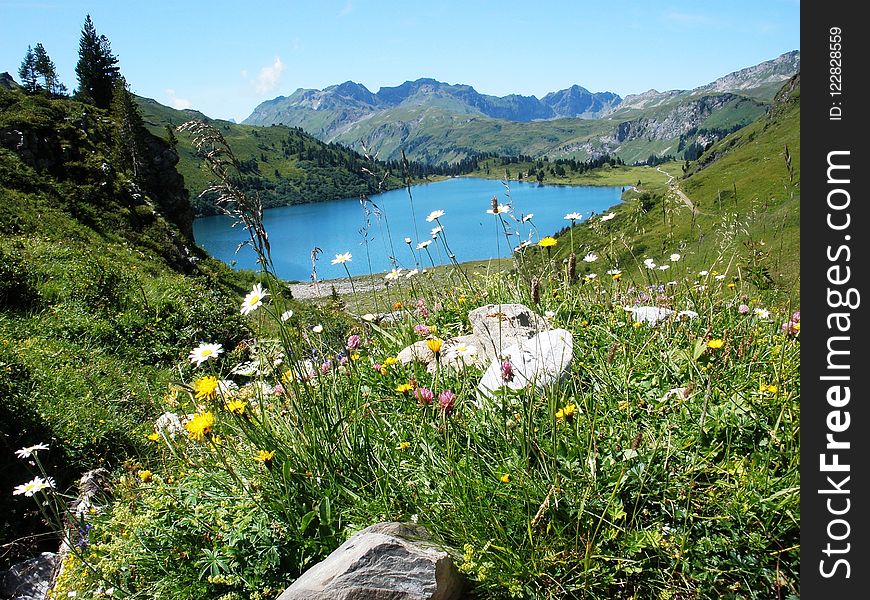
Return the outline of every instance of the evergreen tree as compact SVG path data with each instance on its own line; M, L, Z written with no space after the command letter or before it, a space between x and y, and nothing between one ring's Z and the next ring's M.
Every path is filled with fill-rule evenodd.
M47 95L51 96L65 92L67 88L58 82L55 65L41 43L37 43L33 53L35 70L36 74L42 77L44 82L44 89Z
M118 135L115 141L115 152L118 163L128 170L132 171L135 180L140 181L144 161L147 151L145 141L146 132L143 119L135 102L132 95L127 88L125 79L119 76L116 81L110 108L112 116L118 128Z
M76 72L79 83L77 95L81 100L90 102L101 108L108 108L111 104L116 83L119 78L118 60L112 53L108 38L104 35L98 35L91 18L88 14L81 33L79 49L79 60L76 67Z
M22 82L22 85L27 92L34 93L39 90L38 76L36 68L36 59L32 48L28 46L25 56L19 69L19 76Z

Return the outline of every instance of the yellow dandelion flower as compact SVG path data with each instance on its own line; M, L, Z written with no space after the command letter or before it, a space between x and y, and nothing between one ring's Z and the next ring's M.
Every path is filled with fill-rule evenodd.
M152 471L146 469L144 470L139 470L137 474L140 480L144 483L148 483L153 479L153 475Z
M353 352L350 356L351 361L358 361L360 357L360 353L358 352Z
M275 451L269 451L260 449L254 458L255 461L265 464L269 463L273 459L275 455Z
M405 394L413 389L412 385L408 383L403 383L396 387L395 390L396 392L401 394Z
M555 246L558 242L555 238L551 236L547 236L538 241L538 245L541 247L546 248Z
M195 440L200 441L204 440L206 436L212 432L215 422L215 417L212 412L206 411L197 414L183 426L188 432L190 437Z
M243 415L246 409L246 402L242 400L238 399L234 399L225 403L224 408L229 412L234 414Z
M612 275L612 279L617 282L620 278L621 280L622 275L621 273L616 273Z
M707 347L711 348L712 349L717 349L722 348L724 344L724 340L718 338L716 339L712 339L707 342Z
M158 441L161 437L159 433L155 432L152 433L146 436L148 440L154 441Z
M503 483L509 483L511 480L510 474L506 473L505 473L500 477L500 481Z
M561 420L562 419L571 419L576 411L576 406L574 403L570 403L559 409L556 413L556 418Z
M583 327L585 327L589 325L589 321L587 320L583 320L580 322L580 326Z
M438 354L440 351L443 343L440 338L434 338L427 340L427 346L434 354Z
M282 374L281 378L281 382L284 386L288 386L294 381L294 377L292 371L288 369Z
M732 282L729 282L727 285L727 286L729 289L733 289L736 287L736 283Z
M642 325L642 323L638 321L636 321L632 323L632 326L635 328L640 328Z
M392 306L394 310L399 310L403 308L403 304L400 302L395 302Z
M402 451L408 450L411 446L410 442L405 441L401 441L397 446L396 449Z
M193 386L195 394L195 398L198 400L211 400L216 397L219 383L216 377L212 376L205 376L194 381Z
M385 359L384 364L386 366L392 366L397 364L399 360L395 357L392 356Z
M621 400L619 401L618 402L618 410L621 411L627 411L630 406L630 405L629 401L625 400Z

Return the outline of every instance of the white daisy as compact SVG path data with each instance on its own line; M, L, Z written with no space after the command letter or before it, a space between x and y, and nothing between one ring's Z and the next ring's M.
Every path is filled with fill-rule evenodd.
M409 279L418 274L419 272L419 270L415 268L415 269L410 270L405 276Z
M432 229L431 230L431 236L433 239L437 237L437 235L443 231L443 226L439 226Z
M669 269L670 267L671 266L666 264L664 265L660 265L658 268L659 270L664 271Z
M573 221L582 219L582 214L576 212L567 213L564 217L565 220L569 220Z
M223 351L222 345L213 343L201 343L198 347L194 348L189 354L189 361L197 366L210 359L216 359Z
M48 488L53 488L55 484L54 480L50 477L44 480L38 476L31 481L21 485L19 485L14 488L13 495L20 495L22 494L28 497L32 497L36 493Z
M330 262L334 265L339 264L343 264L352 260L352 254L349 252L340 254L336 254L335 258Z
M615 213L608 213L600 217L600 221L605 222L615 218Z
M611 269L606 272L606 274L611 275L617 275L621 274L621 270L619 269Z
M599 258L596 254L592 253L589 253L582 259L586 262L590 262L588 263L595 262Z
M395 281L400 277L402 270L401 268L395 268L384 276L387 281Z
M759 318L765 320L769 319L770 315L770 314L769 310L762 308L755 308L754 310L754 314Z
M257 283L252 289L252 291L247 294L241 306L241 315L247 315L254 311L261 306L264 299L270 295L266 290L262 288L261 284Z
M283 312L280 317L281 321L284 322L288 321L293 315L293 310L288 310L284 312Z
M671 262L676 262L680 260L681 259L681 255L677 253L672 253L669 258Z
M653 259L648 258L643 261L643 263L647 269L655 269L656 265Z
M496 209L488 209L486 212L489 214L497 215L498 214L507 213L511 211L510 205L497 205Z
M42 443L41 443L15 451L15 453L18 457L23 459L28 458L36 454L40 450L49 450L49 445Z
M435 210L430 213L426 218L426 222L431 222L436 220L443 216L444 216L445 212L444 210Z
M424 249L433 242L431 241L433 240L426 240L417 244L417 249L420 250Z
M595 273L590 273L586 275L585 278L589 280L595 279L597 276L597 274Z
M324 329L323 325L321 324L315 325L317 326L312 327L312 331L316 333L322 333Z
M532 219L534 215L534 213L530 213L526 215L523 215L521 222L525 223L526 222Z

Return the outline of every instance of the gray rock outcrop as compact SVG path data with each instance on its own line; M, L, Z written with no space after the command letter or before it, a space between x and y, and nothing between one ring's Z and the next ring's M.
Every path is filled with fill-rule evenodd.
M0 573L0 590L3 598L11 600L44 600L47 595L57 563L57 553L43 552L38 556L16 564L4 573Z
M519 345L541 332L550 328L548 321L524 305L518 304L489 304L470 311L468 315L480 358L481 364L486 364L503 355L506 349L512 346Z
M325 559L308 570L279 596L277 600L454 600L462 597L466 582L456 568L447 552L431 542L430 534L422 526L392 522L374 524L355 534Z

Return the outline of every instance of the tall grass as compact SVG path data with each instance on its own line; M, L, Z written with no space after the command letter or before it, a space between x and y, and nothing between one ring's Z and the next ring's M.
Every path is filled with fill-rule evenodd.
M765 306L749 282L683 269L680 256L671 257L672 283L653 276L632 281L603 259L589 262L585 276L575 283L553 266L548 248L527 247L518 257L516 277L419 274L419 282L375 292L392 317L350 321L288 313L281 283L262 259L269 294L245 316L256 337L198 366L185 366L165 397L164 408L179 424L153 428L154 455L129 467L108 507L93 515L86 570L73 557L54 594L87 593L110 584L135 596L162 598L269 598L358 529L384 519L423 523L448 548L480 598L629 598L782 597L799 595L799 334L781 324L794 321L786 308ZM469 332L467 311L482 304L526 303L574 336L574 360L564 381L544 389L499 390L495 401L477 396L481 365L450 369L436 341ZM698 314L651 324L634 321L626 307L655 305ZM425 338L436 355L435 368L397 361L399 350ZM506 213L495 205L496 225L508 231ZM533 272L521 270L523 253L534 255Z

